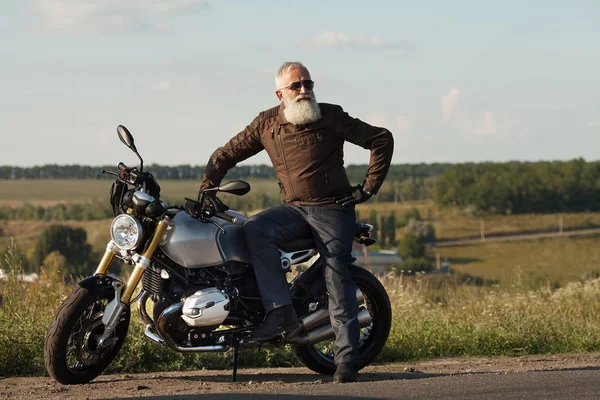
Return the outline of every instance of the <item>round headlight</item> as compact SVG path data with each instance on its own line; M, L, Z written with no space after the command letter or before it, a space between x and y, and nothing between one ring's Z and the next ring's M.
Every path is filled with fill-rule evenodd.
M120 214L112 221L110 230L111 238L118 248L125 250L129 250L139 246L143 236L142 225L137 219L130 215L126 214Z

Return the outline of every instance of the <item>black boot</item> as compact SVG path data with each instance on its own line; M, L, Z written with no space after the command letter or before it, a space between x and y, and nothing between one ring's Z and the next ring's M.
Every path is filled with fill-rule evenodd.
M252 333L252 339L255 341L262 341L272 339L285 332L290 332L298 328L299 324L297 315L293 305L286 305L273 310L267 315L263 322L256 327Z
M337 367L334 375L333 382L336 383L343 383L356 382L358 379L358 369L356 365L351 363L340 363Z

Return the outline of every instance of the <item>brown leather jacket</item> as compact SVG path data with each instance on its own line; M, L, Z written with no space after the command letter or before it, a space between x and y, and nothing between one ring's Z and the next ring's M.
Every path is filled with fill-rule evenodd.
M393 136L387 129L372 126L348 115L340 106L330 104L320 103L322 118L314 123L296 126L286 121L283 111L283 104L262 112L241 132L213 153L208 162L200 190L219 185L228 170L238 163L265 149L270 157L279 182L283 202L304 205L322 205L334 203L333 196L351 193L351 185L345 171L343 157L343 141L348 141L371 151L370 161L364 184L365 189L374 194L379 190L390 167L393 150Z

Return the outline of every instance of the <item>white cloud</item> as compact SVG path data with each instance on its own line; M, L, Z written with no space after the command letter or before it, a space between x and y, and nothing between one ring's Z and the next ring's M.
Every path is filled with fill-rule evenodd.
M497 121L492 111L484 110L480 116L473 116L461 103L461 93L460 89L456 87L452 87L448 93L442 97L440 101L443 118L446 121L462 134L474 136L497 135L500 131ZM504 133L510 134L510 130L508 122L503 119Z
M453 113L456 105L460 98L460 90L454 86L447 94L442 97L441 102L442 113L445 121L451 119Z
M374 36L350 35L342 32L324 31L309 38L304 42L308 44L319 47L343 47L366 48L381 48L404 47L407 45L402 42L389 42L385 41L381 38Z
M41 15L44 19L46 29L50 31L81 35L88 34L112 33L127 30L154 30L163 31L170 25L164 21L153 22L152 16L164 18L164 14L170 14L186 12L198 8L207 6L206 0L107 0L88 0L84 2L77 0L39 0L33 4L33 10Z
M383 113L375 112L371 112L365 119L366 122L374 126L383 127L389 129L394 133L402 133L407 134L412 131L412 126L414 119L414 112L407 115L401 115L396 118L394 125L388 124L388 119Z
M395 127L399 133L410 133L412 130L412 124L414 119L414 115L410 114L411 115L402 115L397 118Z
M161 81L154 85L152 89L156 91L167 91L169 90L171 86L169 81Z

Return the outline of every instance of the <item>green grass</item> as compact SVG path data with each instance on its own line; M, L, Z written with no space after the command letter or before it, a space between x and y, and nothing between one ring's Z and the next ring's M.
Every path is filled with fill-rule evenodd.
M382 281L390 297L393 310L392 330L385 348L379 358L379 362L405 361L445 356L513 355L600 351L600 279L592 279L570 282L559 288L546 284L534 287L532 283L527 283L519 273L511 277L508 271L504 279L513 283L510 287L482 285L475 281L463 279L461 267L458 263L452 266L459 272L449 275L386 276ZM42 272L42 280L32 284L25 284L12 278L0 287L4 300L4 307L0 309L0 376L29 375L44 375L42 350L45 331L58 304L71 290L73 284L65 284L55 265ZM143 334L143 325L135 309L130 334L122 351L108 372L128 372L214 368L230 368L232 353L184 355L170 351L146 340ZM259 350L246 350L241 353L240 364L245 367L261 367L298 365L287 348ZM2 260L3 268L17 273L19 260L9 257L8 262ZM597 240L577 243L577 249L597 245ZM561 249L561 245L544 241L538 245ZM572 263L556 264L566 270L572 268ZM597 260L595 253L589 260Z
M459 283L451 279L447 280L435 289L431 287L429 280L420 278L408 280L395 278L385 280L384 284L392 300L393 316L392 332L380 361L390 361L448 356L474 356L515 355L593 351L600 349L600 280L596 279L583 282L569 283L566 287L555 290L546 286L531 290L516 290L508 291Z

